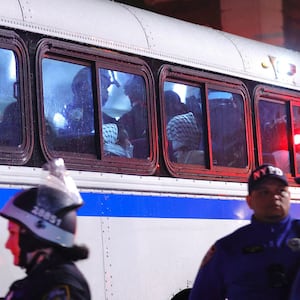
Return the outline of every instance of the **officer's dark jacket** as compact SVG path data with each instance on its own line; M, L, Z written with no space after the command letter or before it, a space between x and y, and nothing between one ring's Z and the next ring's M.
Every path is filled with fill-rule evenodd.
M4 299L15 300L61 300L91 300L89 287L84 277L72 261L65 261L62 257L55 255L39 264L27 273L27 277L24 278L15 282L11 285L10 290Z
M300 259L300 251L293 251L286 243L291 239L300 237L300 224L298 220L292 220L289 216L279 223L262 223L252 219L251 224L245 226L237 230L231 234L217 241L208 253L208 256L204 259L197 276L192 290L190 296L190 300L202 299L217 300L223 300L227 298L231 300L279 300L288 299L292 282L299 267Z

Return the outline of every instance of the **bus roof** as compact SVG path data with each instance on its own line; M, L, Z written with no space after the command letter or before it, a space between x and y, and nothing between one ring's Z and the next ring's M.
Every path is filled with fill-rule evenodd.
M0 13L0 26L34 32L92 45L150 57L197 68L254 80L300 90L300 76L297 72L300 66L300 54L294 51L244 38L207 27L190 23L126 5L106 0L54 0L50 1L42 0L1 0Z

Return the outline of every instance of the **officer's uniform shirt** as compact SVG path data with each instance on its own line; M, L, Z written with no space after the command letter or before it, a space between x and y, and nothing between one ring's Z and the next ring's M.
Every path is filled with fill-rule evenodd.
M16 281L11 285L10 290L4 299L7 300L20 300L18 299L27 300L90 300L90 294L89 287L85 279L73 262L64 262L62 258L57 257L44 261L29 272L27 277L21 280Z
M300 236L300 221L293 220L289 217L287 217L279 223L261 223L252 218L251 224L245 226L237 230L231 234L217 241L208 252L203 260L190 295L190 300L200 300L204 299L215 300L222 300L226 299L235 300L271 300L288 299L291 283L299 266L300 258L300 251L294 251L287 245L287 241Z
M294 283L292 287L291 295L289 299L290 300L299 300L300 298L300 270L299 270L297 275L294 281Z

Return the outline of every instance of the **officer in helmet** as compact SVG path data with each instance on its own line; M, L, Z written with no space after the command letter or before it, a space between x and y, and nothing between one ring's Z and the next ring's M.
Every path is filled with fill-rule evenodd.
M36 187L19 192L8 201L0 211L1 216L8 219L8 226L9 236L5 246L10 250L14 258L14 264L26 270L27 276L23 279L17 281L12 284L9 291L4 299L46 300L57 299L61 300L76 299L88 300L91 298L88 284L83 275L73 262L88 258L88 249L84 246L75 245L74 240L76 224L77 209L84 203L72 179L67 173L62 159L56 159L45 165L48 174L46 182Z

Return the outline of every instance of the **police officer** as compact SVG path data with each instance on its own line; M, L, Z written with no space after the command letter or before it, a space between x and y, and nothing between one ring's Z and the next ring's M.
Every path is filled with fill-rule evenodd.
M298 300L300 297L300 269L298 269L298 272L293 283L293 285L291 290L291 294L289 300ZM293 247L295 251L299 251L300 253L300 234L298 238L295 238L290 241L291 246ZM300 177L298 177L294 179L297 184L300 184Z
M75 300L90 300L90 291L87 281L73 262L88 257L88 249L84 246L75 245L74 238L76 227L76 211L83 203L72 178L67 174L62 158L52 161L46 165L48 175L45 182L37 187L32 188L19 192L8 201L0 211L1 216L8 219L8 226L9 236L5 246L10 250L14 258L14 264L26 270L26 277L13 283L4 299L15 300L19 299L28 300Z
M262 165L252 172L248 181L248 194L246 198L249 208L253 210L253 215L250 224L240 228L231 234L218 240L210 249L203 260L193 286L189 299L194 300L198 299L221 300L227 299L234 300L271 300L288 299L290 288L300 261L300 251L294 251L293 240L299 236L300 230L300 224L298 220L293 220L289 214L290 204L290 193L287 180L281 169L270 165Z

